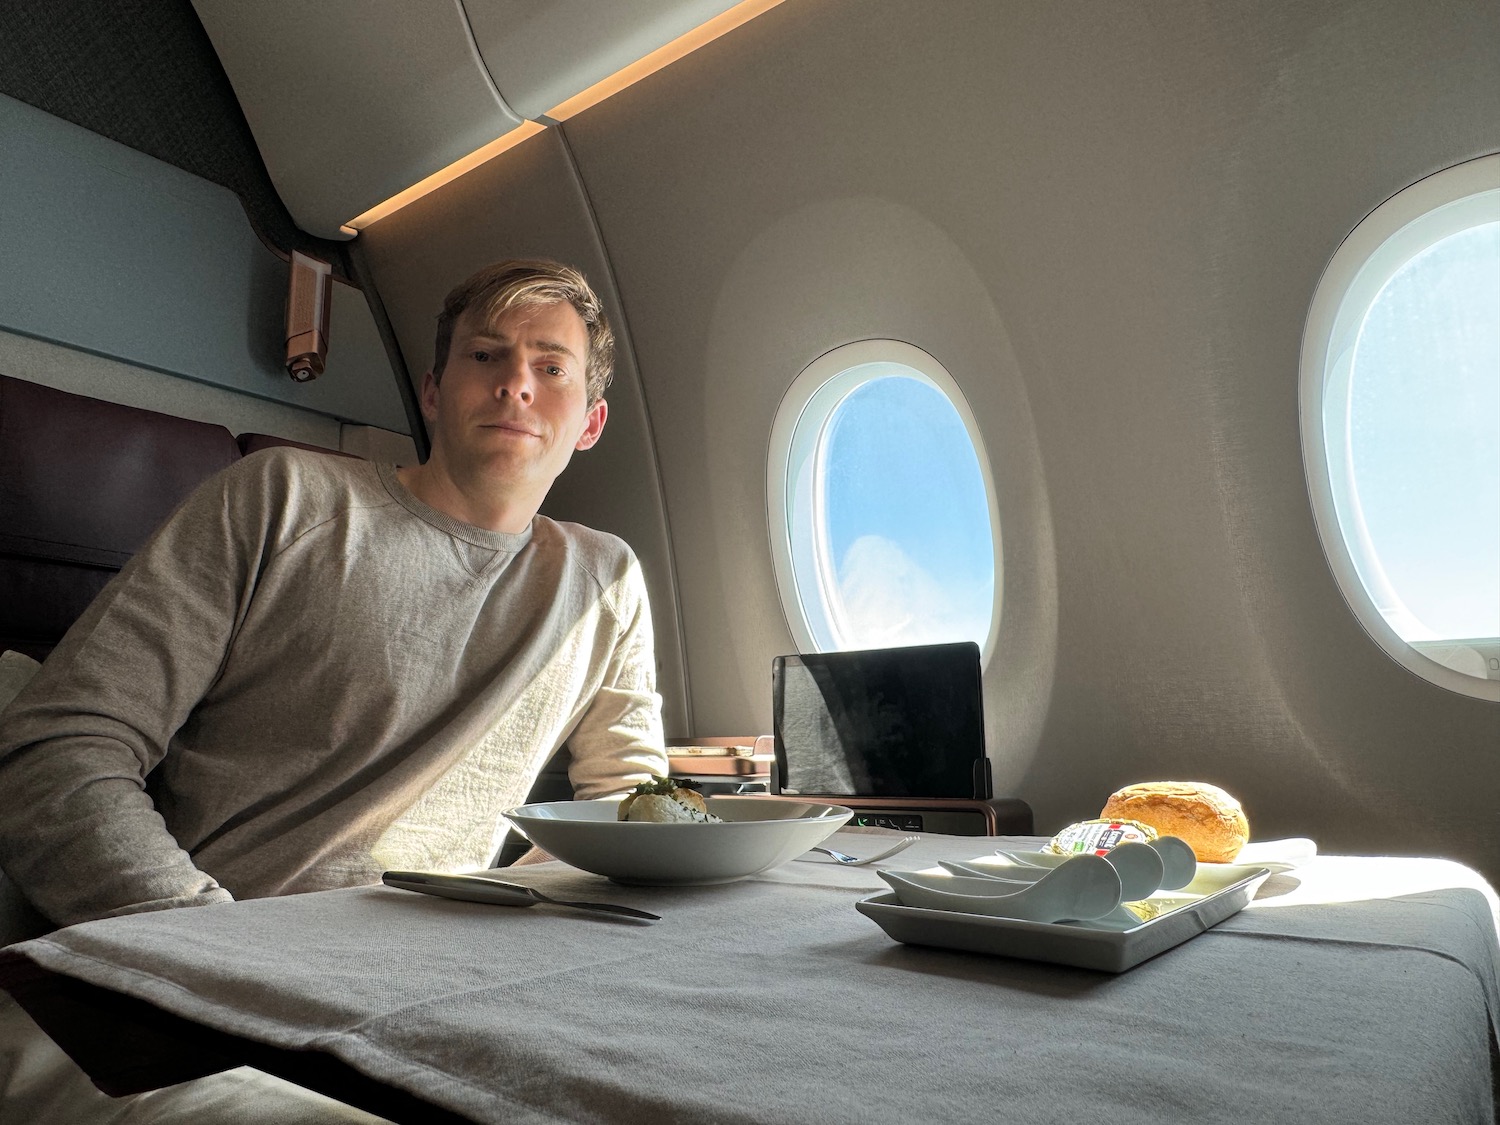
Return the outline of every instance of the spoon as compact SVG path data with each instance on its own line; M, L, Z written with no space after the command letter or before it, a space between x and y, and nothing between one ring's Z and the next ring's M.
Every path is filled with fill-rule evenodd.
M993 854L1006 861L1006 865L1029 868L1053 869L1072 857L1059 854L1035 852L1031 853L997 850Z
M1149 901L1135 900L1124 900L1113 910L1097 918L1086 920L1090 926L1121 932L1131 930L1141 926L1163 913L1179 907L1190 899L1162 899L1153 896ZM1018 889L1026 887L1052 868L999 867L939 860L941 866L953 874L976 877ZM1014 872L1025 872L1013 878L1008 877ZM997 875L996 871L1005 872L1005 876Z
M1160 885L1162 890L1177 890L1186 886L1197 876L1197 858L1190 845L1180 838L1172 836L1163 836L1147 845L1156 851L1163 861L1164 870Z
M1147 898L1161 887L1165 868L1164 858L1157 850L1145 843L1129 842L1116 846L1102 857L1118 871L1122 885L1122 902L1132 902Z
M1116 869L1122 885L1122 901L1131 902L1146 898L1161 887L1164 868L1163 856L1145 844L1132 842L1120 845L1103 855L1103 859ZM1033 883L1077 857L1058 857L1061 862L1055 865L1034 867L1020 863L1010 866L943 861L939 864L951 873L1017 883Z
M1174 890L1184 887L1197 876L1197 859L1190 846L1178 837L1163 836L1145 845L1156 851L1162 860L1164 869L1159 889ZM1006 872L1005 877L1022 878L1021 874L1009 875L1011 870L1052 869L1066 862L1070 857L1052 853L1034 853L997 850L994 855L1004 861L1004 866L986 865L983 870L987 874L998 868ZM1143 845L1132 844L1118 846L1114 851L1126 846L1138 847Z
M1087 920L1109 914L1121 903L1121 879L1114 867L1099 856L1079 855L1027 885L987 876L938 875L879 871L880 877L890 885L903 905L1048 923L1069 920Z
M951 874L969 877L980 877L1003 883L1012 883L1019 887L1033 884L1049 873L1054 868L1021 866L998 866L968 862L940 860L939 865Z

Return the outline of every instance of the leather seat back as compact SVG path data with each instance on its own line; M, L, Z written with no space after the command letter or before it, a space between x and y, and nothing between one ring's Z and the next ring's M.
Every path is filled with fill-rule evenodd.
M241 457L234 436L223 427L93 399L0 375L0 649L15 649L42 660L108 581L196 485Z

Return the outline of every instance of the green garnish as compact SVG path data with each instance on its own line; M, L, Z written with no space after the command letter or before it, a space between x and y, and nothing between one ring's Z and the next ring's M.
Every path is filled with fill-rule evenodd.
M665 777L644 782L638 783L633 792L642 795L652 794L669 796L678 788L693 790L700 788L699 783L690 779L674 779L670 777Z

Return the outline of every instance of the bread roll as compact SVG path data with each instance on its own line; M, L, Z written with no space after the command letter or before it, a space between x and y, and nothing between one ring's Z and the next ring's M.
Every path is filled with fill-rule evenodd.
M1150 825L1162 836L1176 836L1189 844L1200 862L1233 862L1249 837L1248 821L1239 802L1221 788L1206 783L1166 781L1135 784L1118 790L1110 797L1100 815L1104 818L1127 819Z

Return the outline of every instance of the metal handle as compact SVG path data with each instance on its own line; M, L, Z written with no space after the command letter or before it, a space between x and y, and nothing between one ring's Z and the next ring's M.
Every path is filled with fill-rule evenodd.
M480 876L443 874L406 871L388 871L383 874L381 882L394 888L459 900L523 907L544 903L653 921L660 920L660 916L634 908L612 904L569 901L553 899L533 887Z

